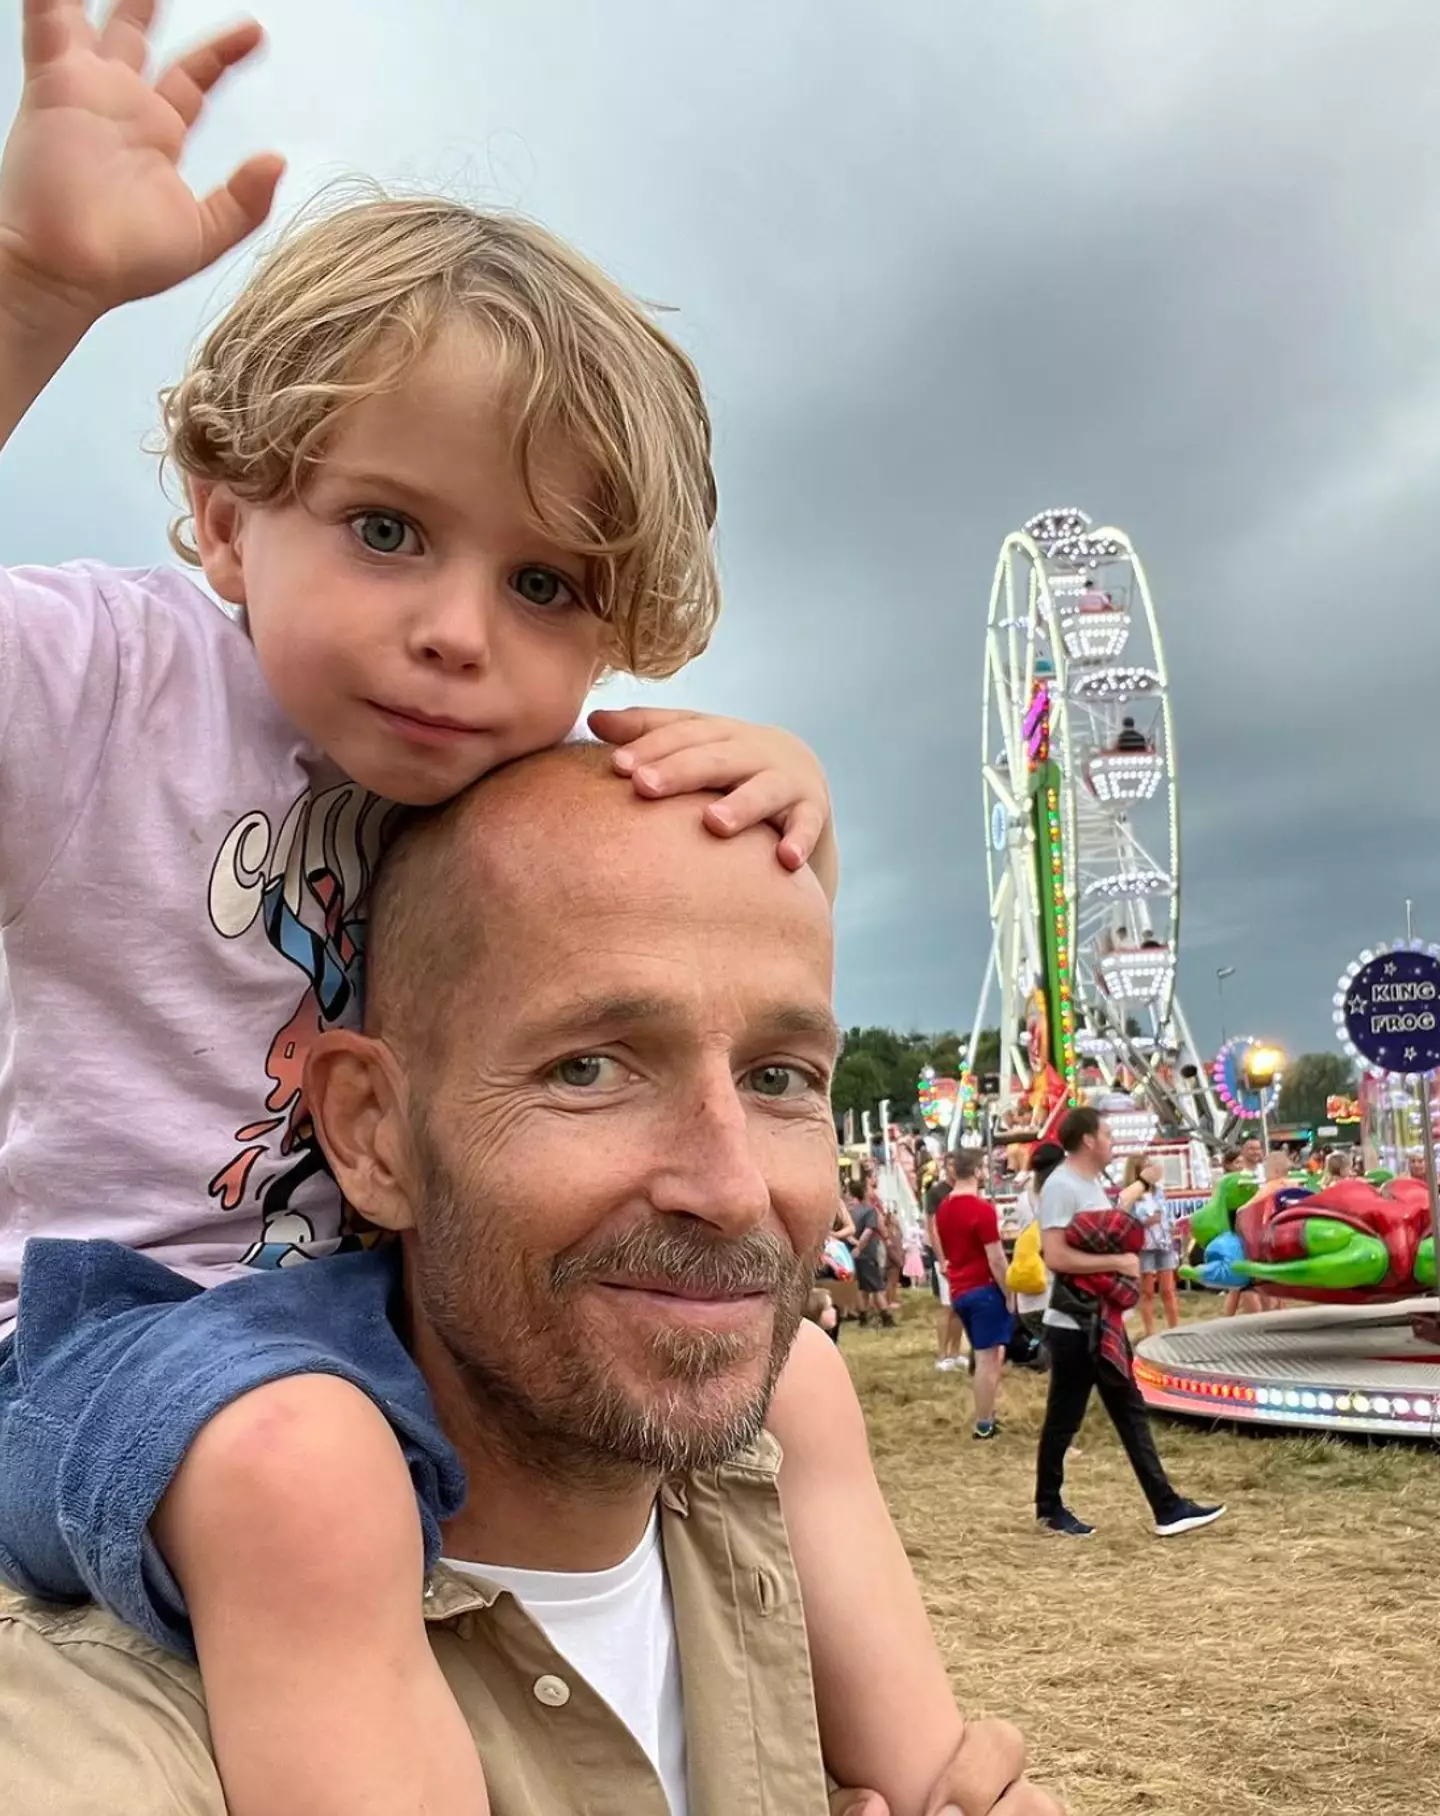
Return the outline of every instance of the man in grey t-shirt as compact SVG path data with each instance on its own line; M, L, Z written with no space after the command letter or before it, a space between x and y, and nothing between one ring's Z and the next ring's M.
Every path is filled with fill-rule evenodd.
M1224 1506L1197 1504L1178 1495L1165 1472L1151 1435L1145 1403L1128 1370L1123 1375L1099 1354L1097 1318L1086 1327L1080 1318L1052 1307L1045 1312L1046 1340L1050 1355L1049 1390L1037 1457L1036 1516L1047 1530L1073 1537L1089 1537L1095 1529L1075 1516L1063 1503L1065 1455L1085 1416L1092 1390L1097 1390L1153 1511L1156 1534L1167 1538L1213 1522L1225 1512ZM1111 1135L1101 1114L1084 1105L1069 1112L1060 1124L1059 1139L1067 1158L1049 1177L1041 1194L1038 1213L1044 1262L1054 1275L1072 1277L1103 1273L1139 1276L1139 1255L1091 1253L1072 1247L1065 1235L1077 1214L1111 1208L1103 1177L1112 1153Z

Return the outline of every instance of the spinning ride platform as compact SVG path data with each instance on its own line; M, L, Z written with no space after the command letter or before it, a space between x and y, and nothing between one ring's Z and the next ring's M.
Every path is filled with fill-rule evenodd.
M1137 1348L1133 1375L1147 1403L1155 1409L1195 1417L1309 1430L1342 1431L1440 1441L1440 1343L1416 1332L1415 1320L1436 1316L1436 1298L1432 1295L1380 1305L1309 1305L1284 1311L1205 1320L1145 1339Z

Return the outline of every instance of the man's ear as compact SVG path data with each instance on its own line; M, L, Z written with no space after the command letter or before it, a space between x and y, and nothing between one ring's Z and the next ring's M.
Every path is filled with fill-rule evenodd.
M231 489L221 482L190 479L187 484L193 519L194 540L207 581L218 597L242 607L247 603L241 555L241 534L244 518L244 508Z
M389 1048L382 1042L351 1030L334 1030L321 1034L307 1053L303 1087L321 1145L347 1201L372 1223L395 1232L412 1227L415 1221L409 1167L408 1123L404 1075Z

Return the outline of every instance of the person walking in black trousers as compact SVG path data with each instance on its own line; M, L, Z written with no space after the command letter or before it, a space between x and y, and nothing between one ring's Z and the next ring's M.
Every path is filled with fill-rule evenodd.
M1066 1507L1063 1497L1065 1455L1083 1421L1093 1389L1098 1391L1153 1513L1157 1536L1170 1537L1211 1523L1224 1515L1225 1506L1200 1504L1181 1497L1169 1481L1155 1445L1145 1404L1128 1370L1123 1373L1100 1355L1095 1317L1057 1308L1054 1302L1044 1316L1050 1363L1048 1399L1037 1455L1036 1516L1046 1529L1070 1537L1090 1537L1095 1530ZM1102 1273L1139 1275L1139 1257L1134 1254L1095 1254L1072 1247L1065 1234L1071 1222L1082 1211L1111 1209L1102 1177L1111 1157L1112 1141L1103 1115L1084 1105L1069 1112L1061 1123L1058 1136L1067 1159L1047 1179L1038 1203L1044 1262L1060 1278ZM1075 1304L1076 1294L1064 1294L1066 1304Z

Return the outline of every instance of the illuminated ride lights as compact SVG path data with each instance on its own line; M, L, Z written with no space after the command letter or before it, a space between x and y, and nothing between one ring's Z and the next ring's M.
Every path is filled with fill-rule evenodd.
M1331 1381L1324 1385L1210 1372L1188 1372L1136 1356L1133 1377L1148 1402L1171 1409L1220 1416L1240 1417L1294 1426L1308 1423L1330 1429L1343 1429L1347 1423L1364 1430L1386 1428L1400 1434L1425 1435L1440 1415L1440 1382L1435 1393L1405 1393L1353 1388Z
M1174 965L1173 954L1167 946L1151 948L1142 947L1109 952L1101 958L1097 968L1104 988L1116 1000L1150 1001L1166 993L1173 981Z
M1146 1152L1153 1144L1158 1130L1158 1117L1153 1111L1133 1108L1114 1108L1102 1103L1107 1128L1111 1134L1113 1157L1122 1160L1134 1154Z
M1134 697L1154 694L1163 690L1163 684L1158 673L1151 669L1128 666L1117 666L1083 674L1075 680L1071 692L1073 699L1089 703L1120 703Z
M1075 507L1061 507L1038 513L1025 523L1023 531L1048 552L1060 541L1080 536L1091 529L1093 520L1084 512Z
M1275 1108L1283 1080L1278 1067L1273 1073L1270 1082L1261 1090L1255 1089L1246 1077L1246 1059L1252 1052L1266 1051L1254 1036L1237 1036L1225 1042L1217 1054L1212 1067L1212 1078L1218 1099L1231 1115L1246 1119L1267 1115Z
M1096 878L1085 887L1084 895L1087 900L1136 900L1173 894L1174 887L1173 878L1158 869L1137 869L1117 872L1111 875Z
M1048 760L1050 749L1050 692L1047 683L1042 680L1036 682L1023 724L1029 768L1032 772Z
M1062 1079L1067 1094L1073 1101L1076 1072L1073 964L1066 893L1058 766L1048 758L1037 770L1034 795L1036 880L1045 966L1044 992L1049 1016L1049 1060ZM1044 739L1048 750L1048 730Z
M1096 800L1106 805L1148 801L1155 796L1165 776L1165 760L1158 751L1137 752L1114 750L1093 752L1085 764L1085 779Z
M1122 557L1129 553L1125 544L1116 537L1087 530L1082 533L1064 536L1048 548L1047 553L1051 559L1064 560L1077 567L1090 567Z
M1413 940L1381 944L1366 950L1345 970L1333 998L1333 1018L1340 1043L1361 1072L1379 1080L1391 1077L1418 1083L1425 1074L1420 1070L1407 1070L1407 1062L1416 1061L1417 1047L1410 1037L1417 1034L1434 1039L1440 1004L1428 982L1407 983L1408 972L1418 963L1411 955L1440 959L1440 946ZM1370 1011L1390 1063L1382 1067L1357 1047L1347 1024L1347 1013ZM1403 1082L1392 1100L1395 1108L1410 1101Z
M1061 632L1067 654L1076 663L1113 662L1123 651L1128 640L1131 620L1128 611L1118 608L1090 612L1078 607L1067 611L1062 603L1061 612Z

